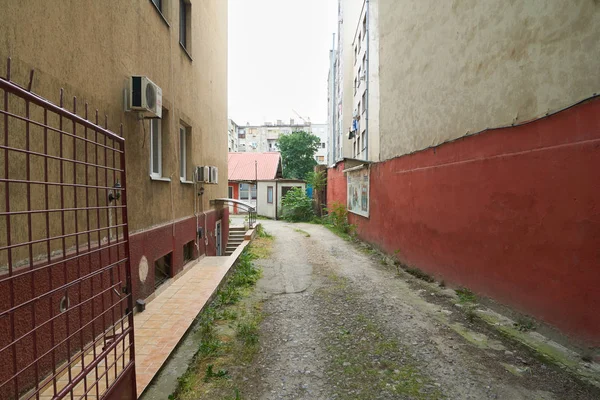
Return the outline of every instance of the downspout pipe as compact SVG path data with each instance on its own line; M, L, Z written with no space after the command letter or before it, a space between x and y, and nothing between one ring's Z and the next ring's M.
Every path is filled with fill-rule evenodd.
M369 104L370 90L369 92L370 68L370 55L369 51L370 45L370 13L369 0L365 0L366 2L365 8L366 28L366 69L365 74L366 90L367 96L366 96L365 133L365 150L366 160L370 162L369 153L369 112L370 108Z

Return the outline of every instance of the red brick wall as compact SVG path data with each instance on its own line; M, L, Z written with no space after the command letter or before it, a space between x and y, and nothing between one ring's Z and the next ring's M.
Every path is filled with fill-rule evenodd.
M351 214L350 221L358 226L358 236L391 254L398 250L400 260L456 285L463 285L551 324L581 339L600 345L600 224L600 185L596 179L600 167L600 100L596 99L543 119L520 126L489 131L416 153L372 165L370 195L370 219ZM345 198L345 180L339 166L329 170L328 202Z

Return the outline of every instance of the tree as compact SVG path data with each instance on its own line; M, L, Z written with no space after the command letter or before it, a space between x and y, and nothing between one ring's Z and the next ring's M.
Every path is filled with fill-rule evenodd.
M304 131L299 131L286 135L282 135L278 141L278 146L282 157L283 169L283 177L291 179L306 179L308 173L312 171L314 167L317 163L314 156L320 144L320 138Z

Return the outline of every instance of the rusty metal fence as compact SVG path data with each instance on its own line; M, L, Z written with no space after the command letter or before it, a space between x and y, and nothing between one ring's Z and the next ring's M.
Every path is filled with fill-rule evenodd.
M65 109L62 89L58 106L31 92L33 70L27 89L11 81L11 63L8 59L6 77L0 80L0 399L23 399L70 398L99 399L107 396L126 375L132 380L132 389L135 394L133 326L126 197L125 148L121 129L120 136L108 130L106 120L100 127L98 111L93 112L93 122L89 120L88 105L84 106L82 116L78 115L76 98L72 99L71 110Z

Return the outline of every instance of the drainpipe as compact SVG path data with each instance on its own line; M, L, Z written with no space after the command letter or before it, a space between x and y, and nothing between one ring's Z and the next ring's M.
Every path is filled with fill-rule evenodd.
M278 189L278 181L276 180L275 192L274 194L275 200L274 205L275 203L275 220L279 219L278 218L277 212L278 210L278 201L277 197Z
M370 58L369 47L370 35L370 23L369 0L366 0L366 5L365 16L367 21L366 32L366 69L365 73L366 89L367 94L366 98L365 131L365 146L366 160L369 161L369 154L368 150L369 138L369 98L370 94L369 89L369 84Z

